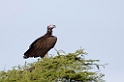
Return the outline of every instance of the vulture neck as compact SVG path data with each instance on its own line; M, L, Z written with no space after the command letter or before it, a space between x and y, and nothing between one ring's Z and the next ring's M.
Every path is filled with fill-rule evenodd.
M44 35L47 36L52 36L52 31L46 31L48 32Z

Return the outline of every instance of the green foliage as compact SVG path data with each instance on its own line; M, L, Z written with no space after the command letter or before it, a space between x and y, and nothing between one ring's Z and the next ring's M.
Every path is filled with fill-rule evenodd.
M0 74L0 82L68 82L76 82L74 81L81 82L103 82L102 78L104 77L104 74L101 74L99 71L99 66L103 66L105 65L100 65L96 63L100 61L98 60L88 60L84 58L87 53L82 51L84 50L83 49L79 49L74 53L69 53L65 55L64 53L61 53L58 51L57 50L58 56L48 58L38 59L38 61L34 63L25 63L25 65L23 66L19 66L15 67L11 70L5 71L1 71ZM95 71L94 70L95 66L97 69L98 71ZM79 56L80 55L82 56Z

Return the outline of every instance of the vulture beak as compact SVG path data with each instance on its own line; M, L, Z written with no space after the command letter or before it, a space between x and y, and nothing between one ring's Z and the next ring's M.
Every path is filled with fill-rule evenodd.
M56 28L56 25L53 25L53 28Z

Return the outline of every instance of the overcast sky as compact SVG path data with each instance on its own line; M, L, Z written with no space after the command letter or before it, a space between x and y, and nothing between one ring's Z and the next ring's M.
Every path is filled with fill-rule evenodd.
M58 37L58 40L56 46L55 44L55 48L59 50L61 49L68 53L69 52L74 52L82 46L88 54L88 58L101 60L100 64L101 63L106 64L104 63L109 63L109 65L107 65L105 69L101 68L101 72L105 74L105 75L104 79L108 82L124 82L124 78L123 80L124 74L124 40L124 0L0 0L0 55L0 70L6 69L7 70L12 68L12 66L23 65L25 61L29 62L33 62L37 60L37 58L35 59L31 58L27 59L28 60L23 59L23 54L28 48L31 43L37 38L45 34L47 25L52 24L56 24L57 28L53 30L55 32L53 34ZM52 54L56 54L55 50L53 49L48 53Z

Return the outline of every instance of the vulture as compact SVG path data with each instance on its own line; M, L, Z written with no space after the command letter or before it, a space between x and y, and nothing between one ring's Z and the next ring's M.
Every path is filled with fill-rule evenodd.
M55 26L57 25L51 25L53 24L47 26L47 33L44 35L35 40L29 47L29 48L24 54L23 58L26 59L30 57L35 57L33 58L39 57L43 58L51 48L53 48L56 43L57 39L57 37L56 36L52 36L52 29L57 27Z

